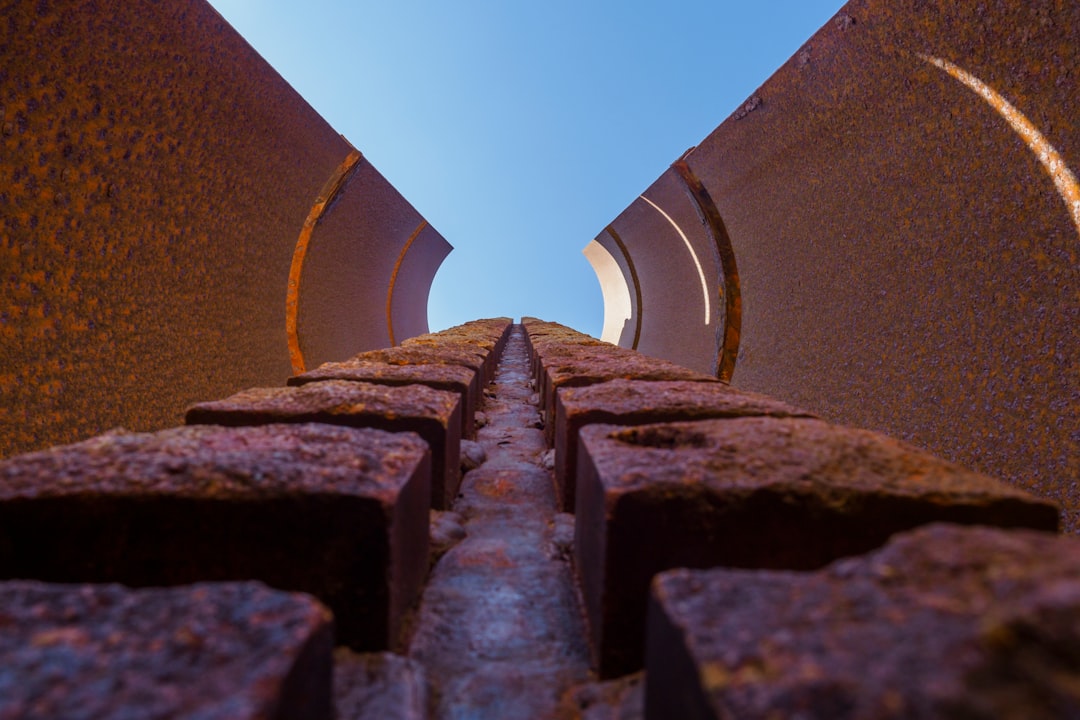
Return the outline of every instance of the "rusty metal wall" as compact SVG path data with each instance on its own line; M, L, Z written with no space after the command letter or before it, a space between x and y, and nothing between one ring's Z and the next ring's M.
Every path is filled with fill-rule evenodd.
M1080 195L1075 176L1080 167L1080 3L1054 0L854 0L814 36L751 98L685 158L719 208L737 258L742 292L742 339L733 383L821 412L832 420L884 430L957 461L1064 503L1067 527L1077 529L1080 464Z
M669 360L708 374L717 374L718 350L724 314L722 285L724 276L714 240L700 211L677 172L670 168L625 209L595 240L609 251L622 270L632 298L640 298L640 306L635 302L634 330L622 334L620 342L644 353ZM626 255L633 261L636 272L630 272ZM627 342L634 333L638 343Z
M286 323L286 289L299 235L322 188L354 150L204 2L193 0L124 3L65 0L0 4L0 456L77 439L117 425L144 430L178 422L186 404L259 384L278 384L291 373ZM421 218L381 177L372 181L370 194L333 208L313 231L309 250L316 259L323 245L348 248L394 263L402 241L354 232L348 217L388 205L408 218L409 233ZM365 284L372 277L347 264L322 264L306 268L305 288ZM318 343L327 324L310 312L298 318L300 334ZM366 335L348 347L376 346ZM385 299L386 278L376 293Z

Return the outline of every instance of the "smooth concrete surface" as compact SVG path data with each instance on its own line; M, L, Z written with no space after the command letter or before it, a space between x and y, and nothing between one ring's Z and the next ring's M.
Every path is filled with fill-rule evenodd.
M0 349L0 456L76 440L118 425L141 431L178 423L185 405L258 385L280 384L290 373L285 314L286 288L295 244L320 190L353 149L204 1L188 0L110 4L64 0L47 3L18 2L5 10L0 40ZM343 287L369 280L355 265L318 263L324 245L350 246L336 235L373 213L407 214L405 236L422 220L383 180L368 196L330 209L325 222L314 229L305 286ZM364 252L394 266L401 244L349 234L352 243L375 243ZM319 346L326 323L308 308L300 323L301 335ZM384 317L387 282L383 277L375 316ZM351 351L384 345L364 337Z
M1033 0L857 0L850 3L684 160L715 201L732 241L742 285L742 339L733 383L807 408L837 422L878 429L1062 503L1066 528L1078 530L1080 462L1080 192L1074 175L1080 171L1080 4ZM667 324L697 322L695 308L667 314ZM639 276L650 277L644 251L633 245ZM627 214L626 221L652 229L655 217ZM681 267L681 285L696 288L695 274ZM655 297L651 292L644 295L646 319Z

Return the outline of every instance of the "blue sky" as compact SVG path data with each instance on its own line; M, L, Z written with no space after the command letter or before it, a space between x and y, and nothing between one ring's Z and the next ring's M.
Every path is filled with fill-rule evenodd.
M304 0L210 0L212 4L307 101L359 150L455 247L435 278L428 307L432 331L480 317L535 315L599 336L604 308L598 282L580 250L687 149L696 144L735 109L844 4L839 0L678 1L552 0L541 3L487 0Z

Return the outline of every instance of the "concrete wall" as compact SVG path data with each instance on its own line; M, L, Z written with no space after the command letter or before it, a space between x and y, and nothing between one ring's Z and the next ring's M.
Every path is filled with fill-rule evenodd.
M1080 169L1080 84L1080 5L1047 0L986 3L975 0L854 0L814 36L750 99L684 158L720 212L737 261L743 307L734 385L780 397L843 423L880 429L1066 504L1066 524L1074 529L1080 494L1073 487L1080 473L1080 195L1074 174ZM659 324L686 328L684 338L662 336L656 349L646 321L639 347L682 362L680 346L712 337L696 321L699 310L671 308ZM627 241L642 283L644 317L660 303L648 284L656 276L669 285L672 269L645 259L645 250ZM623 238L646 231L647 214L619 231ZM675 269L686 288L699 283L686 267ZM619 219L632 219L637 200Z
M291 268L300 272L299 295L292 298L295 344L319 360L386 345L390 273L422 217L362 158L319 214L314 211L322 193L355 151L263 61L211 7L200 0L118 3L64 0L50 3L16 3L5 9L0 54L0 373L0 456L82 438L114 426L149 429L177 423L186 404L254 385L280 384L291 372L286 300ZM426 329L426 281L450 247L430 228L401 265L410 290L395 297L403 325L397 339ZM311 219L306 263L294 263L299 236ZM348 299L349 310L314 294L315 287Z

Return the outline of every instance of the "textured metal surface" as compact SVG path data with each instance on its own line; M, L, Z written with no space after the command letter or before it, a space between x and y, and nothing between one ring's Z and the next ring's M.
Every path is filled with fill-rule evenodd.
M427 311L429 291L436 272L452 248L443 237L425 222L417 229L413 242L403 249L394 270L387 293L387 321L390 332L392 344L399 344L402 340L428 332Z
M741 346L734 384L767 393L845 423L879 429L1063 503L1066 527L1077 530L1080 463L1080 190L1073 184L1080 165L1080 4L1056 0L857 0L850 3L684 160L716 203L738 260L743 302ZM670 314L667 323L696 322L696 309ZM696 287L696 276L682 268L680 284Z
M633 331L625 330L619 341L627 347L631 331L636 339L636 350L669 360L715 376L718 368L718 348L722 337L725 313L723 268L707 221L678 170L669 169L639 197L596 239L629 274L625 279L634 299Z
M76 440L117 425L146 430L178 422L185 404L251 386L279 383L291 373L283 301L297 237L324 186L352 148L202 0L181 0L101 6L87 0L63 0L49 3L3 2L0 12L0 455ZM405 237L421 219L367 163L367 175L352 181L313 232L302 279L306 287L342 288L375 282L362 266L326 261L327 253L349 253L355 245L392 266L401 248L396 236L356 234L357 217L407 217ZM343 312L299 297L298 335L319 353L348 345L350 352L386 345L385 339L342 338L337 321ZM390 272L386 271L372 291L382 305ZM367 329L346 324L343 331L360 334Z

